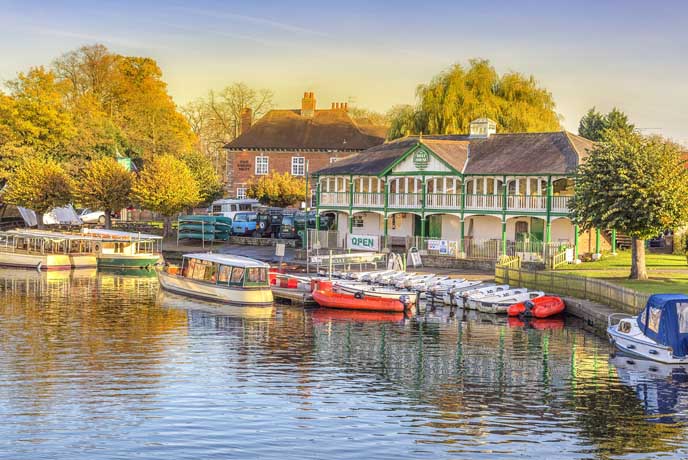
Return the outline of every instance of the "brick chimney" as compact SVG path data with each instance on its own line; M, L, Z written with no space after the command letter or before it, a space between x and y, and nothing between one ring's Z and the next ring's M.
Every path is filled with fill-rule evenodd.
M316 107L316 100L313 92L305 92L302 100L301 113L302 116L312 118L314 114Z
M344 102L333 102L331 106L331 110L336 110L341 111L348 112L348 103Z
M252 122L252 109L249 107L247 107L242 109L240 116L240 134L243 134L249 130L251 126Z

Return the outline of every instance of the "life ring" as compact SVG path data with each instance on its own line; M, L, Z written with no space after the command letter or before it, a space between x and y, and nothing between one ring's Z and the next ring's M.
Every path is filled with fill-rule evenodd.
M363 299L364 295L363 292L359 292L361 291L357 292L354 295L355 298L361 300L359 299Z
M100 252L101 248L100 243L96 243L95 242L94 247L95 252Z

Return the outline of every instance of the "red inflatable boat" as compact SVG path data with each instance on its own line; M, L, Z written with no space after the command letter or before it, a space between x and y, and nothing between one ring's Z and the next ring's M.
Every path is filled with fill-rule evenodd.
M545 318L556 315L564 311L565 305L562 299L556 296L542 296L523 302L511 305L507 312L509 316L519 316L539 318Z
M376 297L369 295L357 295L339 292L335 292L329 289L315 289L312 294L313 298L320 306L324 307L353 310L383 311L386 312L404 312L406 307L404 303L398 299L380 297Z

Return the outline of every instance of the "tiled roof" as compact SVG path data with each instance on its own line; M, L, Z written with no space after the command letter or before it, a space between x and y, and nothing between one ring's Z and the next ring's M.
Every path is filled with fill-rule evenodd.
M351 118L346 110L328 109L326 110L315 110L313 117L302 116L300 110L271 110L244 133L224 147L231 150L252 149L321 150L364 150L380 144L384 142L386 127L371 125L366 119L359 124Z

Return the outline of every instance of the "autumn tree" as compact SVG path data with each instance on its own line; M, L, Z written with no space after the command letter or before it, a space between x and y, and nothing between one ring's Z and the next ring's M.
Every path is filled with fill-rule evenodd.
M578 129L579 135L588 139L595 141L601 141L606 130L611 130L631 132L635 129L635 126L629 122L627 115L614 107L607 115L598 112L594 106L580 120Z
M277 172L273 172L268 175L262 176L256 180L251 181L248 185L246 193L248 197L258 199L261 203L269 206L282 207L286 207L296 205L305 200L305 179L296 177L286 172L281 174Z
M222 196L223 186L219 178L213 165L207 157L201 153L195 151L184 154L181 158L189 169L196 182L199 192L199 204L208 205L213 201Z
M418 103L411 111L406 107L397 112L400 119L395 117L390 120L391 127L389 137L396 138L404 136L408 130L414 134L463 134L468 132L470 122L476 118L488 117L496 121L500 132L539 132L556 131L561 129L552 94L539 86L534 77L514 72L507 73L500 76L487 60L474 59L469 61L469 68L464 68L461 64L456 64L432 79L429 83L419 85L416 92Z
M67 205L71 202L71 179L60 164L50 157L31 155L23 158L14 171L3 194L3 199L6 203L31 209L36 213L38 227L43 229L43 215L55 208Z
M114 210L123 208L130 205L133 174L111 157L102 157L88 162L77 177L74 188L74 198L81 206L104 211L106 228L111 229L111 215Z
M575 221L584 230L595 228L600 229L614 229L632 237L632 256L631 279L648 279L645 264L645 240L654 237L663 231L684 225L688 220L688 173L677 145L657 137L644 137L627 129L606 130L602 139L578 169L575 195L570 205Z
M172 155L157 155L147 162L135 181L132 188L134 201L144 208L159 213L164 216L164 224L163 231L165 237L170 234L172 216L180 212L186 208L194 206L200 202L199 190L195 179L187 165L181 160Z

